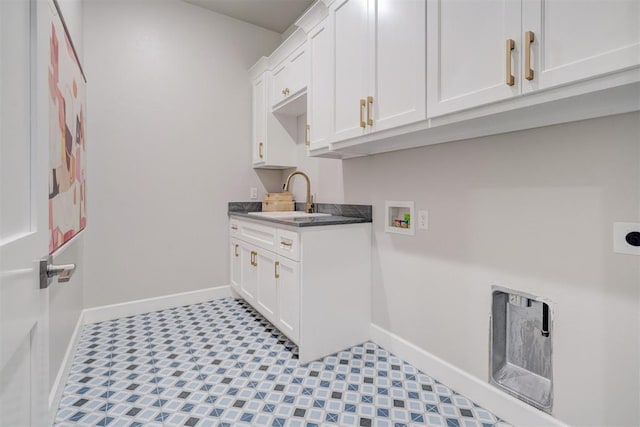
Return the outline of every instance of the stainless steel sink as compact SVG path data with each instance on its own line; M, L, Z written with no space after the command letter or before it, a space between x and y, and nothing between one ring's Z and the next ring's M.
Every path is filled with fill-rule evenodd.
M249 215L254 215L259 217L288 219L301 218L319 217L326 216L331 216L331 214L325 213L310 213L299 211L284 211L280 212L250 212Z

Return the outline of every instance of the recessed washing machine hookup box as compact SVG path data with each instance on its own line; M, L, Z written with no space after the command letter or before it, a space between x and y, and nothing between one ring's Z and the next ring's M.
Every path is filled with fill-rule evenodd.
M547 413L551 413L553 401L552 350L553 329L552 324L552 311L549 303L539 297L516 291L498 287L492 287L492 309L490 341L490 383L511 395Z

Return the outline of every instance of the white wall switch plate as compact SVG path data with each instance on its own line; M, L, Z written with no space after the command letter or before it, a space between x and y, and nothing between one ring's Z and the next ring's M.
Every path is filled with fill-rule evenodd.
M257 199L257 188L253 187L251 187L250 190L250 198L254 200Z
M418 212L418 228L421 229L428 229L428 211L424 210L422 210Z
M613 228L613 249L615 253L634 255L640 255L640 223L629 223L615 222Z

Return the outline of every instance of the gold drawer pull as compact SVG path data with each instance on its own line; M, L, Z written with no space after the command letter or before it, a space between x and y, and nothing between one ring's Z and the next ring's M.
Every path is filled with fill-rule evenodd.
M281 264L277 261L275 262L274 271L274 275L276 279L280 278L279 269L279 265Z
M512 72L512 52L515 47L515 43L513 39L507 39L506 44L506 84L509 86L513 86L515 82L515 78Z
M231 228L233 230L238 230L238 227L236 225L232 225Z
M280 242L282 246L286 246L290 248L292 247L293 243L281 241L282 242Z
M250 262L252 266L258 266L257 259L257 252L253 251L251 251L251 258Z
M364 128L366 127L366 123L363 118L363 110L366 104L366 100L364 99L360 99L359 111L360 121L360 127Z
M239 246L240 245L236 244L235 243L234 252L235 257L239 257L239 255L238 250Z
M525 34L525 78L528 80L534 80L534 71L531 67L531 45L535 40L535 34L531 31L527 31Z
M263 152L263 148L264 144L265 143L261 142L259 144L259 155L260 159L263 159L264 157Z
M373 126L373 120L371 116L371 111L373 107L374 98L372 96L368 96L367 99L367 123L369 126Z

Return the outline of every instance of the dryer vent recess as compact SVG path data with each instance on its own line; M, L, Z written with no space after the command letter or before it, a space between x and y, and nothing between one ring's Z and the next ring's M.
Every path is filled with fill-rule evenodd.
M539 297L508 289L494 287L492 295L491 339L490 352L490 383L511 395L531 405L548 413L552 412L553 396L552 357L552 343L553 333L551 308L548 302Z

